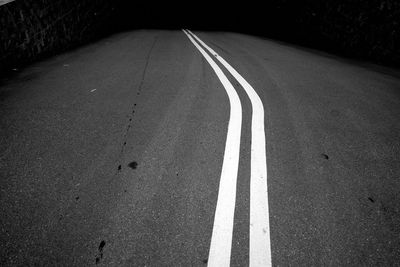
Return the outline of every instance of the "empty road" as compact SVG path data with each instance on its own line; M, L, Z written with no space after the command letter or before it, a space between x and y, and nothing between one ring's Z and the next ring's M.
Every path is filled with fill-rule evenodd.
M352 61L318 51L239 33L142 30L117 34L85 46L31 65L0 81L0 266L271 266L398 266L400 259L400 70Z

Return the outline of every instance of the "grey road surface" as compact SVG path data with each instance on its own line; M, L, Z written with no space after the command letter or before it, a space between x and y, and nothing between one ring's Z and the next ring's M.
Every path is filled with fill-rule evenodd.
M23 70L15 69L15 75L0 83L0 266L207 266L230 111L229 101L223 86L205 59L181 31L146 31L142 30L118 34L81 48L32 65ZM265 39L233 33L213 32L195 32L234 67L256 90L264 105L268 178L270 233L272 264L278 266L396 266L400 261L400 71L368 64L349 61L327 54ZM236 80L224 70L239 95L243 109L243 120L231 258L231 266L245 266L249 264L249 225L251 117L252 111L250 101Z

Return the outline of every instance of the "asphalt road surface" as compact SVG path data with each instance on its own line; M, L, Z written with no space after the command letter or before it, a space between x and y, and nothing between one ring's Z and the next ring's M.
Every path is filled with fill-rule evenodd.
M165 31L143 31L118 34L89 45L18 70L0 85L0 195L0 265L9 266L249 266L398 266L400 259L400 71L342 59L328 54L256 37L233 33Z

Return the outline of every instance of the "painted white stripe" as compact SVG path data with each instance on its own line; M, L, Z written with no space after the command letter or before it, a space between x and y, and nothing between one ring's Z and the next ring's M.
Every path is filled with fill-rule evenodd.
M208 262L208 266L224 267L230 265L233 228L234 213L236 197L236 189L238 169L239 160L240 142L242 118L242 109L240 100L235 89L223 72L219 67L200 45L196 43L192 37L187 32L183 31L208 62L220 80L224 87L228 96L230 103L230 114L223 162L220 180L217 204L216 208L212 235Z
M271 257L269 214L267 176L266 143L265 139L264 120L264 110L263 103L254 89L236 70L212 49L193 33L188 30L188 32L220 62L234 77L241 85L244 89L249 97L252 105L252 118L251 163L250 201L250 233L249 262L250 266L272 266Z
M0 6L3 5L4 5L11 2L16 1L14 0L0 0Z

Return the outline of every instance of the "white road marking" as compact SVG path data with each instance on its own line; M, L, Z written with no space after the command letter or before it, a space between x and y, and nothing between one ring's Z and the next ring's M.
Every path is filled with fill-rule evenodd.
M98 89L93 89L89 92L93 92L97 90Z
M233 229L234 214L236 197L236 189L238 169L239 160L240 142L242 118L242 110L241 103L236 91L233 86L220 68L204 50L188 33L184 31L187 36L204 57L217 75L224 87L229 98L230 104L230 114L223 162L220 180L217 204L216 208L212 235L208 262L208 266L215 266L222 267L230 265L231 250Z
M189 33L204 47L213 55L217 58L222 65L227 69L242 86L250 99L252 106L252 118L251 162L250 202L250 235L249 260L250 266L271 266L271 253L270 238L269 215L267 176L266 143L265 139L264 118L264 110L263 103L254 89L236 70L212 49L194 34L188 30Z
M16 0L0 0L0 6L3 5L4 5L10 2L14 1Z

